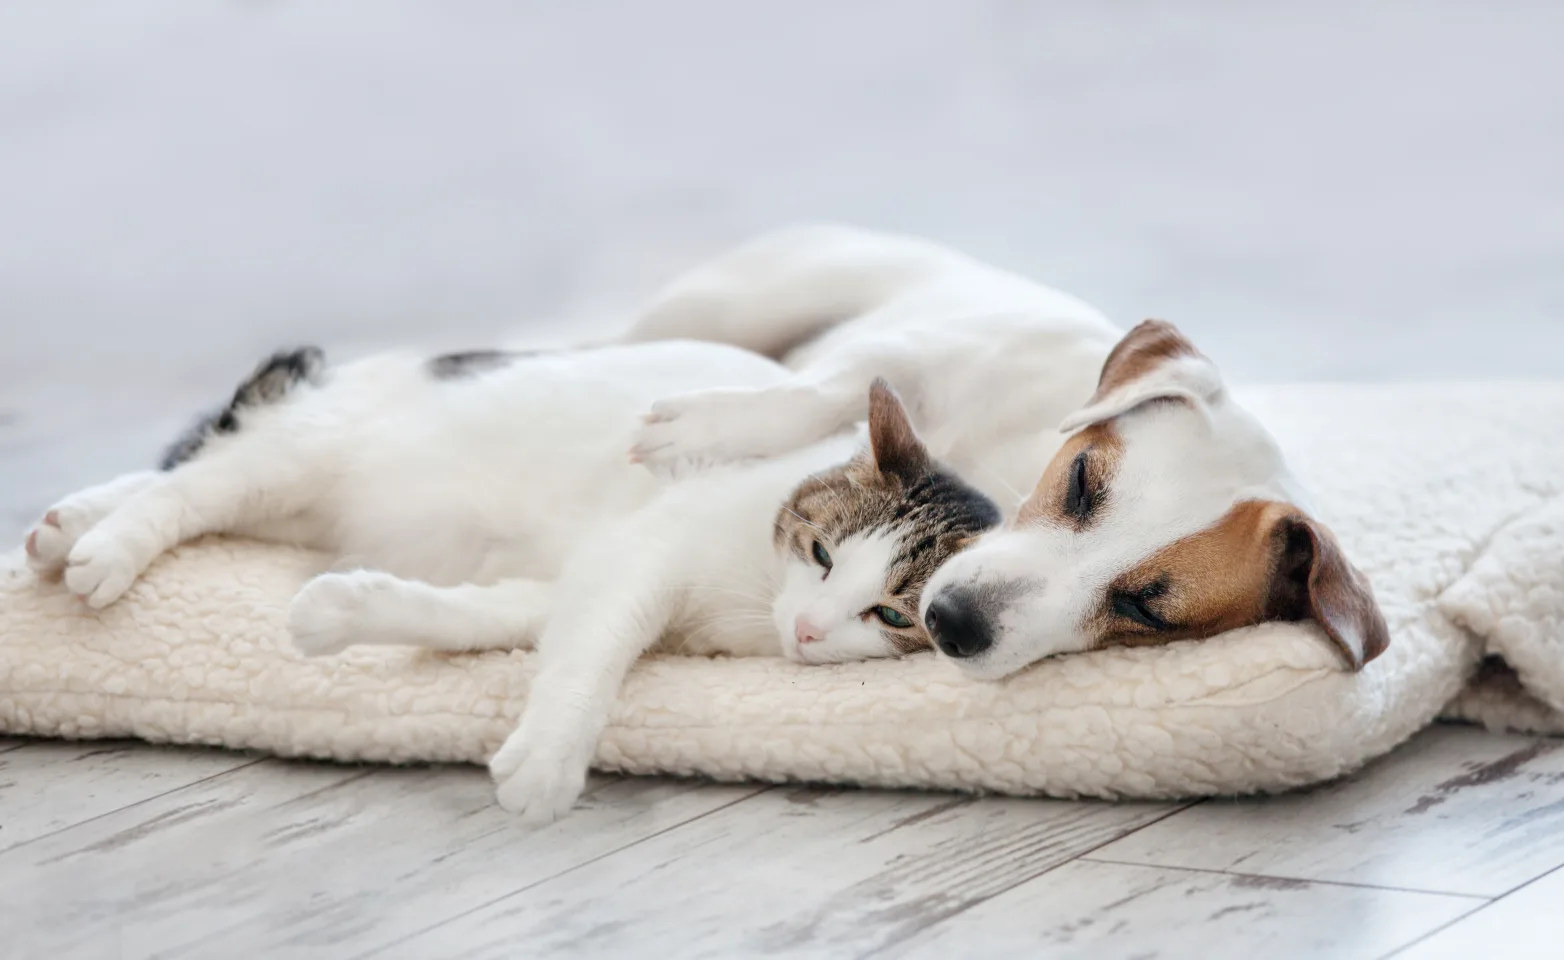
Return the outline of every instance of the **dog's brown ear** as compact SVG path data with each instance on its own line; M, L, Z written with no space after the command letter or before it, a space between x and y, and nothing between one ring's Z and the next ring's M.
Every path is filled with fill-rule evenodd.
M1389 643L1388 628L1366 577L1347 561L1334 537L1326 528L1302 513L1292 513L1279 518L1272 531L1279 555L1273 571L1266 620L1315 620L1338 647L1352 670L1357 671L1384 651Z
M1217 369L1173 324L1158 320L1147 320L1135 327L1117 344L1104 363L1097 390L1085 406L1067 418L1060 426L1061 431L1068 432L1121 415L1149 401L1161 399L1180 399L1204 404L1219 394L1223 386Z
M868 424L873 462L880 472L897 476L910 483L927 471L931 457L915 431L900 399L888 382L882 378L876 378L870 388Z

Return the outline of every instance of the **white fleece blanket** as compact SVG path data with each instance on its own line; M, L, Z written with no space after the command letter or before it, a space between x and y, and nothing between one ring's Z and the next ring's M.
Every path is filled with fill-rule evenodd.
M1387 751L1446 710L1447 715L1505 728L1564 733L1564 395L1564 384L1382 386L1306 385L1251 390L1242 398L1277 432L1352 559L1372 578L1392 634L1390 650L1357 675L1342 672L1333 651L1312 625L1270 625L1161 649L1112 650L1045 662L1002 684L972 683L932 656L834 667L804 667L773 659L713 660L672 657L646 661L633 673L597 755L599 768L632 772L986 790L1016 794L1164 797L1283 789L1340 775ZM161 560L123 601L92 614L57 586L37 583L15 552L0 561L0 732L61 737L129 736L345 760L482 762L499 744L521 710L533 668L529 654L438 655L377 647L310 661L290 650L283 627L287 599L323 561L300 551L218 540L188 546Z

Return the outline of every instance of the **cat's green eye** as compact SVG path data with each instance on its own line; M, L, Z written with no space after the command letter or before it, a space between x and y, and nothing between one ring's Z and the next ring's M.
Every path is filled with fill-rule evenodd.
M874 613L885 623L893 628L904 629L909 628L913 625L911 619L901 612L889 606L882 605L874 608Z
M833 564L831 557L820 542L816 541L813 545L812 550L812 554L815 561L828 571L832 568Z

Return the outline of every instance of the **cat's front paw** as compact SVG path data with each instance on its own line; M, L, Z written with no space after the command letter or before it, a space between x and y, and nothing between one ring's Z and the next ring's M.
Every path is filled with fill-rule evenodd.
M820 438L819 396L810 389L712 389L679 395L656 402L635 436L630 457L658 474L673 475L698 466L728 463L780 454Z
M69 551L64 572L64 580L67 588L82 599L93 609L102 609L120 598L134 583L143 570L143 566L126 544L97 528L81 537Z
M532 825L549 824L567 815L583 792L591 759L590 754L561 739L529 737L518 728L490 761L490 772L497 784L497 800L504 809L518 815L523 822Z
M364 635L367 621L378 598L384 595L387 582L396 579L388 574L369 571L356 571L347 573L326 573L312 579L295 596L289 606L288 625L291 640L296 649L308 656L323 656L342 652Z

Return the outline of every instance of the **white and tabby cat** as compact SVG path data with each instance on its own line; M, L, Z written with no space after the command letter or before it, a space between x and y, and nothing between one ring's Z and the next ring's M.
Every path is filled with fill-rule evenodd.
M663 483L627 461L624 453L652 400L678 391L781 382L787 371L755 354L713 344L656 343L537 355L484 352L435 359L385 355L328 369L315 349L279 354L262 364L231 401L169 450L161 471L134 475L68 498L48 512L26 541L32 564L99 608L116 600L159 553L202 533L229 532L315 547L367 569L316 577L295 597L289 619L295 643L307 653L332 653L354 643L393 643L452 650L539 645L543 664L518 730L491 762L503 803L538 821L563 815L574 801L623 678L635 659L653 646L693 654L777 655L813 664L902 655L931 645L918 613L921 589L940 564L972 537L1000 521L996 506L930 459L891 389L880 382L871 390L868 449L850 437L833 438L771 460L718 467Z

